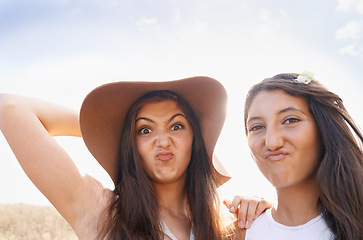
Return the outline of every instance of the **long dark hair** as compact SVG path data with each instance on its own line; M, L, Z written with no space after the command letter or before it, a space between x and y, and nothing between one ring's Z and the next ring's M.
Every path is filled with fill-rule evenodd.
M143 96L136 101L129 109L122 132L119 160L118 175L114 192L115 196L115 200L111 202L107 214L108 223L103 230L107 233L107 239L132 239L155 240L163 239L162 229L160 223L160 217L153 187L151 181L142 166L140 157L137 151L135 140L135 119L140 109L147 103L160 101L168 99L175 101L182 110L191 126L193 133L192 153L191 160L187 169L187 176L185 184L185 189L187 196L189 217L191 222L196 239L201 240L222 239L218 210L218 198L216 192L216 183L212 173L212 165L211 156L208 156L197 117L195 115L192 109L186 101L175 93L168 91L154 91Z
M310 111L314 118L318 127L321 142L322 156L317 171L317 182L319 197L317 204L318 209L322 212L324 220L335 236L336 240L354 240L363 239L363 155L362 151L363 137L361 132L348 113L340 97L328 90L315 80L312 80L309 84L305 84L294 82L298 75L290 73L288 74L280 74L266 79L252 87L248 93L245 104L244 115L245 130L247 135L246 123L249 108L255 96L261 91L284 90L288 95L303 97L306 101Z

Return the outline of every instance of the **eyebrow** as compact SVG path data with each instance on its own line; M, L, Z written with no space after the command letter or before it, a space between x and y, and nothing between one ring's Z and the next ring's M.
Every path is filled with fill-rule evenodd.
M290 111L297 111L305 115L308 115L303 111L294 107L288 107L286 108L285 108L279 111L278 114L280 114Z
M178 113L174 115L168 120L168 124L169 123L178 116L181 116L185 118L186 119L185 115L181 114L182 113ZM135 123L139 121L139 120L143 120L153 123L155 123L153 120L145 117L141 117L137 119L136 119Z
M293 111L297 111L305 115L308 115L303 111L294 107L289 107L285 108L281 110L276 114L279 115L286 112ZM260 117L253 117L249 119L248 119L247 123L248 123L254 120L258 120L262 118Z

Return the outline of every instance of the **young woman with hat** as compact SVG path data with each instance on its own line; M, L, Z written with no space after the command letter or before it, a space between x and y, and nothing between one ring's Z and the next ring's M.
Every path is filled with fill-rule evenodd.
M252 155L260 170L276 189L278 200L276 208L269 209L253 223L251 228L246 231L246 239L271 239L288 240L293 239L330 240L363 240L363 136L344 106L340 97L328 90L312 78L312 74L308 72L303 74L280 74L262 81L251 88L246 98L244 123L248 142Z
M195 77L186 79L166 82L119 82L102 85L94 90L85 98L79 115L57 105L23 97L4 94L0 95L0 128L25 172L33 182L70 224L80 239L198 239L202 240L227 239L227 234L223 229L218 211L218 202L216 188L226 182L229 178L219 161L213 157L214 148L224 123L226 112L227 95L223 86L215 80L207 77ZM56 143L52 136L82 136L86 145L95 158L111 177L115 185L115 190L106 189L96 180L88 175L82 176L67 153ZM249 216L259 215L268 205L265 200L257 201L253 199L250 203ZM240 219L246 218L246 209L241 209ZM239 233L237 227L230 237Z

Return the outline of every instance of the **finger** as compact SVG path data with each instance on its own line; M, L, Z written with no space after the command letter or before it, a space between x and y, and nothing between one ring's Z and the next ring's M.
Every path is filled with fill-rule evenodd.
M249 199L248 204L246 216L245 228L247 229L250 228L252 222L257 218L256 214L256 210L258 209L260 201L260 199L254 198L253 199Z
M232 201L228 199L224 199L223 203L228 209L230 206L231 202Z
M230 209L232 201L228 199L225 199L223 202L224 205L228 208L229 212L233 214L235 219L237 219L237 217L235 213L230 210L232 209Z
M243 200L243 197L239 195L236 195L233 199L229 206L229 209L231 213L235 213L238 209L239 203L240 205L242 198Z
M247 216L248 212L250 199L241 198L238 211L238 223L239 227L243 229L244 228L246 227Z
M232 201L228 200L230 199L225 199L223 202L223 203L229 210L231 214L232 212L234 219L237 219L238 217L238 208L237 211L233 212L230 210L230 208Z
M254 219L255 219L268 209L273 207L273 204L272 203L267 201L262 198L261 199L256 210L256 213Z

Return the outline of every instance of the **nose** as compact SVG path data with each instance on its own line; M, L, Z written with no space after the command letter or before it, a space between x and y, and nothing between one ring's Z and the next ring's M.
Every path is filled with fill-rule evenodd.
M280 131L274 127L270 127L266 129L265 141L265 145L268 150L273 151L283 147L284 143L284 139L282 134L281 131Z
M171 139L167 132L163 131L160 131L157 135L156 143L157 147L162 147L160 148L166 149L170 146L171 142Z

